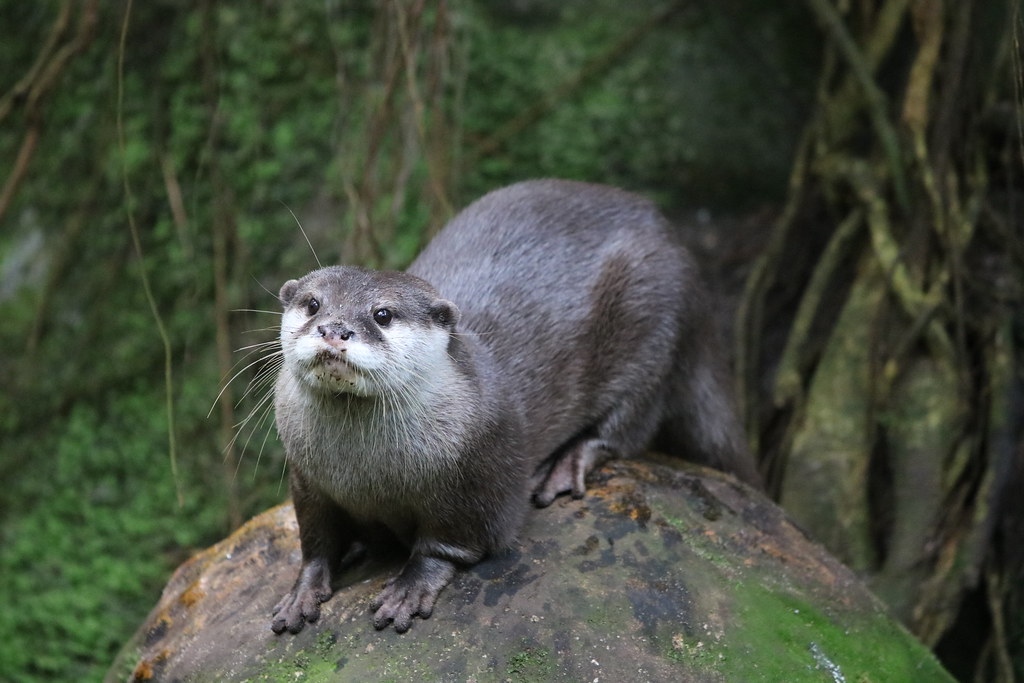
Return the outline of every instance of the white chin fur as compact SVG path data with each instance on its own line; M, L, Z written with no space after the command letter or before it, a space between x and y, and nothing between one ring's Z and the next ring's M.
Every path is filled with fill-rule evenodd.
M361 396L371 396L379 393L378 388L366 373L364 366L358 359L366 354L365 345L354 343L347 344L344 354L315 336L302 336L287 344L285 355L287 367L297 379L311 388L331 393L349 393Z

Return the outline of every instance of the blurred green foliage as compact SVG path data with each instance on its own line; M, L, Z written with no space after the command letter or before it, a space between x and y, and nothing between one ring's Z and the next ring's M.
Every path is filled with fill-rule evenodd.
M95 677L103 656L113 653L159 594L156 590L166 578L167 567L186 558L186 554L222 523L223 502L209 501L202 478L202 463L191 457L184 487L188 493L184 507L177 506L159 436L165 429L159 387L141 387L112 398L106 406L77 402L52 435L19 438L13 444L36 464L34 476L20 476L18 496L25 507L5 519L4 548L0 556L0 593L8 597L10 608L0 612L0 658L6 675L52 676L74 681Z
M207 416L227 369L218 364L214 331L226 312L216 309L217 234L224 238L225 289L228 336L235 349L274 337L275 316L247 309L275 311L278 284L315 264L290 212L300 219L323 262L359 257L351 245L357 196L365 197L370 217L393 221L384 246L389 266L406 263L437 220L418 191L392 192L400 183L423 188L439 178L453 210L492 187L527 177L562 176L623 185L648 193L674 212L698 206L743 209L781 196L794 138L810 103L812 29L800 9L762 9L757 2L699 3L642 33L638 41L584 79L577 77L664 4L533 0L516 3L458 2L420 18L415 46L396 44L395 17L413 18L408 4L343 1L245 4L158 0L134 3L124 53L123 156L117 145L118 41L125 3L98 3L98 21L85 49L68 61L32 119L18 97L0 125L0 182L5 182L33 125L40 136L12 202L0 219L0 540L0 671L6 680L96 679L154 602L170 571L192 552L231 531L233 509L244 517L284 498L282 454L265 420L225 467L219 408ZM28 73L63 6L71 7L65 45L89 2L0 2L0 97ZM141 288L140 267L148 274L173 346L181 506L168 462L160 340ZM427 67L415 71L423 89L411 92L403 73L390 95L383 64L404 49ZM552 102L544 114L484 155L478 145L546 97ZM145 257L140 265L131 246L125 211L139 224ZM235 402L259 366L243 371L225 400ZM372 130L390 104L398 110L378 138ZM127 173L134 201L125 199L122 173ZM234 414L243 417L253 404L251 396Z
M560 91L581 72L607 55L614 58L578 88L563 93L549 113L503 148L500 155L482 158L464 181L472 196L514 178L554 176L593 180L645 191L670 209L703 206L736 210L779 196L791 161L791 150L811 105L816 33L799 5L769 6L749 2L681 3L681 10L643 35L636 48L613 52L625 34L668 3L575 2L561 4L540 2L510 3L522 11L490 7L475 27L478 39L471 42L465 114L468 141L472 143L493 134L495 123L504 123L547 94Z

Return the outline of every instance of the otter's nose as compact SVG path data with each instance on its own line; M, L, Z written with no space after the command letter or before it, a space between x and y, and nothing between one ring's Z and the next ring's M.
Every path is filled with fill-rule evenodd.
M329 342L346 341L354 336L354 331L343 325L339 324L330 324L326 325L321 325L317 328L319 335Z

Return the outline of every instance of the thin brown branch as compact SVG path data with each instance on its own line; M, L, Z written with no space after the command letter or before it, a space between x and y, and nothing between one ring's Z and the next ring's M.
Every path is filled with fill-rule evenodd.
M10 205L17 190L27 171L29 164L37 145L41 127L37 124L33 124L27 131L21 146L13 168L0 193L0 219L1 221Z
M26 108L30 115L37 111L40 100L50 92L59 77L72 58L83 51L91 41L98 21L98 0L86 0L80 14L77 31L73 39L58 50L41 71L38 80L33 86L27 97Z
M25 117L28 122L28 127L13 168L0 192L0 221L4 217L27 171L37 145L42 126L41 108L43 100L53 89L59 77L72 58L84 50L91 40L98 18L98 0L87 0L81 11L77 30L73 39L54 53L52 58L48 57L64 31L66 22L65 12L69 11L70 3L63 7L49 39L39 58L26 77L0 103L0 121L18 99L25 98Z
M60 9L49 34L35 61L26 74L0 100L0 123L10 113L16 102L23 99L32 90L40 72L48 61L56 46L67 29L70 22L73 0L65 0Z
M214 209L211 223L212 235L212 265L214 288L215 341L218 370L221 376L226 378L230 376L232 365L231 326L228 313L231 306L229 300L228 252L235 230L231 191L224 179L219 157L211 153L209 160ZM216 149L220 133L218 73L217 46L217 18L214 0L205 0L202 5L202 30L199 48L201 82L211 116L209 125L208 142L210 149ZM232 388L229 381L220 398L220 437L224 453L222 460L221 474L227 497L227 527L234 529L242 523L242 517L236 475L241 456L236 453L234 431L236 423ZM184 224L184 210L174 211L175 196L180 194L173 172L168 175L165 165L165 177L172 181L168 183L168 192L176 222Z
M164 154L160 159L160 164L168 200L179 241L186 256L191 261L194 251L188 232L188 217L182 192L173 163L168 155Z
M435 200L441 205L446 213L451 213L451 206L442 180L433 166L430 152L431 146L426 130L427 116L427 108L420 92L417 77L417 58L421 50L418 39L414 44L411 36L413 27L418 28L422 22L423 0L419 1L409 10L408 18L399 8L397 26L401 48L404 60L408 94L413 104L415 124L419 145L423 149L428 166L428 181ZM441 18L437 17L435 21L440 24ZM438 8L439 14L442 8ZM428 81L428 93L430 85Z

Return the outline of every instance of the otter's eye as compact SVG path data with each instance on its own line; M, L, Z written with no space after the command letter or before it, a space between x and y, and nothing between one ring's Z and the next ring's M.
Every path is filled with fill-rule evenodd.
M393 318L392 312L386 308L381 308L374 312L373 317L374 321L381 327L385 327L389 325Z
M317 313L320 307L320 303L316 298L311 298L307 304L306 309L307 315L311 316Z

